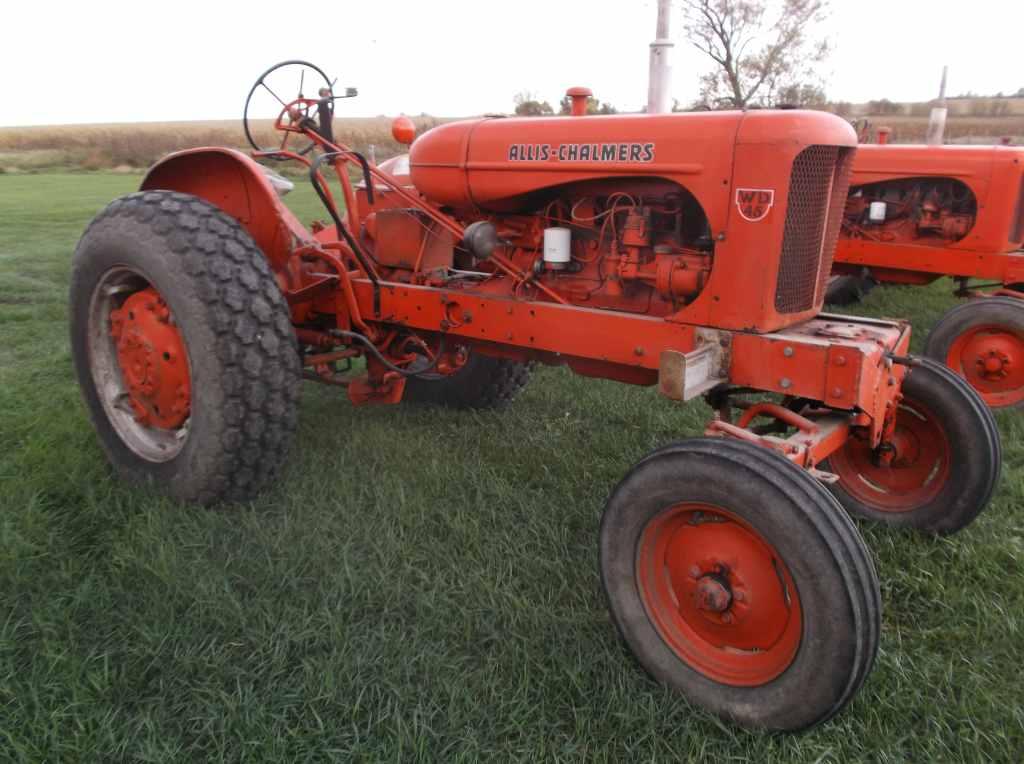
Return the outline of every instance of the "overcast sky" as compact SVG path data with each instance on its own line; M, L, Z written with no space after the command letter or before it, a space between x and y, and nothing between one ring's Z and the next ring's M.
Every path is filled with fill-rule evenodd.
M467 0L423 0L299 2L114 2L110 0L46 3L39 0L13 0L0 11L4 29L0 49L0 125L238 118L249 86L264 69L284 58L304 58L320 65L342 85L358 86L360 97L340 103L339 115L363 116L428 113L451 116L511 110L513 94L527 89L554 103L569 85L585 85L621 110L638 110L646 100L648 45L655 33L654 0ZM822 72L829 98L856 102L883 97L900 101L925 100L936 95L942 63L950 64L949 92L1013 92L1024 86L1024 1L975 0L943 3L932 0L835 0L826 28L836 47ZM697 97L699 76L708 63L680 37L681 13L673 18L677 41L673 56L673 95L685 104Z

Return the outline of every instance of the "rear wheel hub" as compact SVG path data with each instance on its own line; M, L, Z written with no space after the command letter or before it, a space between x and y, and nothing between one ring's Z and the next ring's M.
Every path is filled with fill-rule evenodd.
M189 416L191 395L189 372L184 343L164 300L154 288L148 287L128 297L120 307L112 310L110 314L111 334L116 344L117 358L135 418L141 424L167 429L179 428Z

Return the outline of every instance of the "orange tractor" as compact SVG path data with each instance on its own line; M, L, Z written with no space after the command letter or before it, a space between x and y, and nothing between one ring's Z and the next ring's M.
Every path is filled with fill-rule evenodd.
M957 281L956 295L973 299L950 310L935 326L927 339L926 355L946 365L968 381L992 408L1024 407L1024 148L1001 146L935 146L878 144L860 146L855 159L851 189L836 252L834 291L851 298L864 276L878 282L923 285L948 275Z
M71 328L75 369L101 443L118 474L194 503L246 500L270 483L292 442L302 377L341 387L354 405L421 401L469 407L504 406L527 381L534 363L567 366L577 374L654 387L672 402L704 397L716 411L704 435L664 446L638 462L610 494L599 531L600 572L614 623L640 662L655 678L716 713L746 725L775 729L803 729L833 716L853 697L871 669L879 639L881 596L871 556L847 512L943 534L959 530L987 505L998 479L1001 452L994 419L972 388L942 365L907 355L911 329L901 322L819 315L857 143L850 125L828 114L796 111L583 117L588 91L573 88L574 117L483 118L445 124L415 139L405 118L395 121L395 136L411 142L410 153L378 167L332 135L333 83L313 65L288 61L261 75L247 101L245 125L255 150L251 156L218 147L179 152L153 166L137 192L112 202L88 227L75 252L71 291ZM302 163L331 220L305 228L283 205L275 180L256 160ZM272 94L276 145L262 146L251 116L257 97ZM285 98L282 79L300 92Z

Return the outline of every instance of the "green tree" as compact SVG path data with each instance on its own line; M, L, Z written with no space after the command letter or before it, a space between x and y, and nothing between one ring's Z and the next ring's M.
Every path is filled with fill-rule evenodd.
M533 94L527 91L522 91L514 96L515 114L523 116L533 116L552 115L554 112L552 107L548 101L541 101Z
M607 102L602 102L593 97L589 97L587 101L587 114L615 114L619 112L614 106ZM563 96L559 105L559 114L563 115L567 115L571 113L571 99L567 96Z
M829 0L682 0L686 38L715 63L712 71L702 77L701 98L708 103L725 103L733 107L774 104L779 92L787 88L814 88L818 77L815 66L824 60L830 50L828 40L816 34L816 28L827 14Z
M822 88L814 84L794 84L780 88L776 94L775 101L777 105L790 105L804 108L821 107L827 103L826 94Z
M879 100L873 100L868 102L868 113L875 115L897 115L903 113L904 108L901 104L893 102L884 98Z
M847 101L839 101L832 104L832 111L838 116L849 118L853 112L853 105Z

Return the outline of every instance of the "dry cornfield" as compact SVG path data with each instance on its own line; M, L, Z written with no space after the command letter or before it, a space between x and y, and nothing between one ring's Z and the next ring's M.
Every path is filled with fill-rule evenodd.
M0 172L30 171L57 168L78 168L87 170L145 168L167 153L195 146L224 146L249 149L238 120L45 126L35 127L0 127ZM358 151L368 153L373 145L378 161L400 152L401 146L390 136L391 119L386 117L337 119L334 133ZM281 136L273 137L270 119L257 123L256 140L265 146L278 145ZM444 119L422 116L413 119L421 132L441 123Z
M195 146L228 146L248 150L239 120L44 126L36 127L0 127L0 172L20 172L64 168L92 170L111 169L129 170L146 168L166 153ZM993 144L1008 136L1016 146L1024 143L1024 114L1011 114L1003 117L949 116L945 139L952 143ZM379 161L400 152L402 147L393 140L390 131L391 118L383 117L336 119L335 134L358 151L368 154L372 145ZM892 127L894 143L923 142L928 118L919 116L867 116L873 126ZM420 133L449 119L445 118L422 116L413 119ZM257 140L271 146L271 121L265 120L258 125Z

